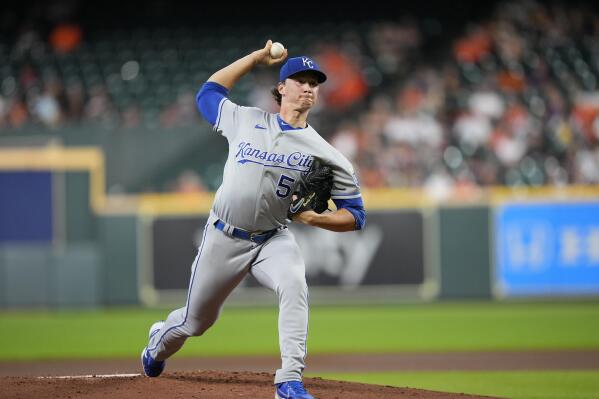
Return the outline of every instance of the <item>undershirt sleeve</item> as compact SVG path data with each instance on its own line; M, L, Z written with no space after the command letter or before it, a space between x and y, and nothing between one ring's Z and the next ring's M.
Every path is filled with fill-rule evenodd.
M211 125L216 127L217 122L219 119L219 115L221 107L221 103L228 97L228 89L225 87L215 82L206 82L201 88L197 94L196 98L196 102L198 109L203 116Z
M365 226L366 213L363 204L362 198L342 199L333 199L333 201L337 207L339 209L343 208L349 211L355 218L355 222L356 230L360 230Z

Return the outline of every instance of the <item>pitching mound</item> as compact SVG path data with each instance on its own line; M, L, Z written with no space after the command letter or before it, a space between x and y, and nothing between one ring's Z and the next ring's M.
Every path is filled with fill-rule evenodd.
M8 399L42 398L129 399L162 399L166 398L181 399L199 398L203 399L264 398L274 398L273 375L269 373L233 372L201 371L197 372L185 372L167 373L160 377L151 379L137 375L125 375L65 377L1 377L2 397ZM325 380L318 378L306 378L304 382L311 393L318 399L375 399L385 398L410 399L425 398L429 399L484 398L479 396L412 389Z

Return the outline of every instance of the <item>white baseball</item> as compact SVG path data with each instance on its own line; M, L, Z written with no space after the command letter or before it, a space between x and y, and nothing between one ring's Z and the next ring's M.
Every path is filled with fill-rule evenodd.
M281 57L283 54L285 48L284 47L281 43L277 42L276 42L274 43L273 43L270 49L270 56L275 59Z

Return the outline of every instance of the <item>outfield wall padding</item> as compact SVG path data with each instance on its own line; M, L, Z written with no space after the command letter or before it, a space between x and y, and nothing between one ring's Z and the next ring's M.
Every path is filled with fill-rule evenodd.
M439 207L439 241L441 281L441 298L491 298L491 276L489 214L489 206L470 206L468 207Z

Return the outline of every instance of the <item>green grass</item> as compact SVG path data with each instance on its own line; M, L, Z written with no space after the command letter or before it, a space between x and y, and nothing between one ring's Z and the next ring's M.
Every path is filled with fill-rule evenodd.
M311 313L308 345L310 353L338 353L428 351L527 350L542 349L582 349L599 348L599 302L481 303L448 303L350 307L314 307ZM135 357L146 342L147 330L151 322L167 317L168 310L122 309L90 311L54 311L0 312L0 359L89 358ZM225 308L220 321L202 337L190 339L178 356L208 355L213 356L278 354L277 311L273 308Z
M394 386L419 388L438 391L455 392L494 396L517 399L584 399L599 398L599 371L539 371L495 372L395 372L360 374L322 373L317 376L324 378Z

